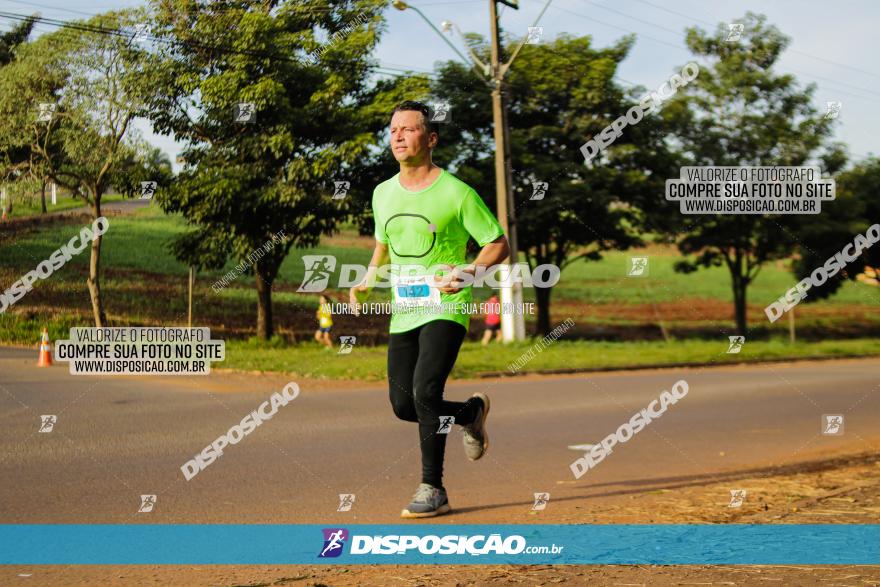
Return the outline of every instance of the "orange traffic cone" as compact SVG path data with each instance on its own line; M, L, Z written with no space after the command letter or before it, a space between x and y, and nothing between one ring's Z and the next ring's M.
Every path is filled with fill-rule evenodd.
M48 367L52 366L52 361L50 349L49 335L46 328L43 328L42 334L38 365L40 367Z

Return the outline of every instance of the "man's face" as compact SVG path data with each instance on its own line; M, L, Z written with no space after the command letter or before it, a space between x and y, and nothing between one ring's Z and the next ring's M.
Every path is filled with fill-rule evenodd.
M430 155L430 150L436 146L437 138L435 134L431 134L423 125L423 114L418 111L398 111L392 116L390 131L390 146L395 159L401 163L406 162L419 163Z

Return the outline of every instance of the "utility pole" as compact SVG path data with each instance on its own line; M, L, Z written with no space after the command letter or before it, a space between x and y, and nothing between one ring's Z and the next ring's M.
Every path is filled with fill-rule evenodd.
M192 265L189 267L188 284L188 328L192 329L192 309L193 293L195 278L195 269Z
M510 150L504 77L501 65L501 51L496 0L489 0L491 36L491 56L490 69L493 85L492 94L495 152L496 197L497 215L502 228L507 236L510 247L510 255L502 270L503 281L500 302L508 308L522 308L522 283L511 283L511 269L518 261L517 233L515 204L512 195L512 179ZM525 339L524 316L520 313L507 313L501 312L502 335L504 342Z

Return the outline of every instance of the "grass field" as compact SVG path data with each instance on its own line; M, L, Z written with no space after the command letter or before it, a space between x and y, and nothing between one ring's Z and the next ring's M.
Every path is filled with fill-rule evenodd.
M75 199L68 194L57 193L56 205L52 204L49 190L47 188L47 213L60 212L84 207L88 205L83 199L79 198ZM39 196L35 196L30 198L20 199L16 199L13 206L13 211L10 217L13 218L41 215L41 206ZM114 202L124 200L123 196L115 194L109 194L102 197L102 203Z
M727 364L748 361L763 361L783 359L867 356L880 354L880 339L866 339L790 344L785 340L746 342L739 354L727 354L728 343L725 339L715 341L699 340L660 342L626 342L556 341L539 352L540 343L524 342L483 346L472 342L464 343L452 374L458 378L472 377L489 373L528 373L576 370L588 370L690 364ZM341 355L336 351L309 344L276 347L240 341L232 341L227 344L227 360L223 363L214 363L215 367L252 371L279 371L316 379L345 379L375 381L386 379L387 345L363 347L356 345L350 354ZM535 349L533 358L518 368L512 364L531 348Z
M674 249L652 245L645 249L610 253L601 262L576 262L565 268L559 285L553 289L552 324L571 318L576 326L564 337L577 342L560 342L540 355L534 368L555 369L573 365L589 367L748 359L749 353L725 355L727 335L732 334L732 298L727 271L721 267L685 275L673 272L673 265L680 257ZM368 263L373 241L348 229L314 249L293 251L287 258L273 287L274 320L284 348L270 348L245 342L255 331L256 299L252 276L242 275L217 294L210 286L235 265L231 261L224 270L199 273L194 298L194 325L207 326L229 342L228 367L259 370L287 370L331 356L327 372L370 378L383 369L383 347L368 348L387 339L387 317L336 316L334 334L358 335L357 353L338 357L309 343L318 296L296 293L304 272L301 254L335 254L339 263ZM165 216L153 205L128 216L113 216L104 240L102 260L105 306L113 325L187 325L186 266L172 257L167 244L186 227L181 218ZM788 345L786 319L770 326L762 309L796 282L793 276L781 262L767 265L749 291L749 347L763 356L802 356L876 353L880 322L880 290L861 283L847 283L834 298L796 307L799 340L810 344ZM86 286L88 252L83 252L0 316L0 342L33 344L42 326L49 326L53 339L63 338L69 326L91 324L91 309ZM0 232L0 287L5 288L48 256L82 228L77 222L66 222L5 236ZM495 371L501 371L528 346L523 343L488 350L467 344L457 367L466 375L490 358ZM625 276L632 256L649 256L649 276L638 279ZM347 299L347 291L333 290L327 292L336 301ZM479 336L479 319L472 320L471 338ZM475 292L475 300L482 301L491 293L486 289ZM671 339L659 344L661 323ZM525 290L526 301L533 301L532 291ZM387 299L387 289L375 301Z

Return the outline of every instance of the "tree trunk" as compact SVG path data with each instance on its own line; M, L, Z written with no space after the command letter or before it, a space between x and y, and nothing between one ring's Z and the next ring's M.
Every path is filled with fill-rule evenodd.
M46 181L41 179L41 214L47 214L46 195Z
M100 257L102 240L102 236L98 236L92 241L89 269L89 276L87 283L90 295L95 323L96 328L103 328L107 323L107 321L102 299L100 285ZM101 194L99 190L95 189L94 193L94 205L93 209L95 218L101 217L101 210L100 206Z
M552 288L535 287L534 289L537 308L537 334L542 335L546 335L551 332L550 321L550 301Z
M745 337L747 326L746 311L747 307L746 300L746 287L744 278L740 275L732 275L735 316L737 334Z
M257 291L257 337L263 340L269 340L274 334L271 293L271 277L266 275L266 268L261 266L259 262L255 265L255 279Z

